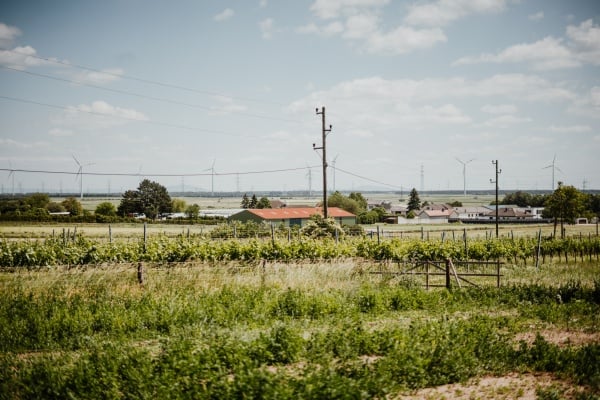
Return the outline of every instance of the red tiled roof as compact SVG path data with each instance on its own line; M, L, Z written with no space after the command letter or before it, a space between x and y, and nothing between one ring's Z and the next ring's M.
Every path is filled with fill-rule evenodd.
M306 219L315 214L323 214L322 207L298 208L285 208L277 209L248 209L246 210L266 220L270 220L291 219L295 218ZM328 207L328 217L355 217L355 215L337 207Z

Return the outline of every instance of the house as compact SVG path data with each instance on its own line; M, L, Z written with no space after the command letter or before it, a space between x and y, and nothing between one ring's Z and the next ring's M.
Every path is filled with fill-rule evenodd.
M533 219L530 213L528 213L521 211L516 207L512 207L498 206L498 219L504 221L520 221L529 220ZM494 220L496 217L496 211L495 209L484 215L490 220Z
M445 208L447 209L440 210L422 209L417 215L417 217L421 223L447 223L451 217L456 219L457 213L452 209Z
M489 213L490 209L486 207L454 207L453 209L456 213L456 219L450 219L454 220L463 221L475 220L479 219L484 218L487 213Z
M275 224L277 225L282 224L287 227L292 226L305 226L311 216L317 214L322 215L324 210L320 207L306 207L302 208L288 207L277 209L245 209L229 217L229 220L245 222L250 221L259 223L264 222ZM341 225L356 225L356 216L340 208L334 207L328 207L328 216L332 218Z

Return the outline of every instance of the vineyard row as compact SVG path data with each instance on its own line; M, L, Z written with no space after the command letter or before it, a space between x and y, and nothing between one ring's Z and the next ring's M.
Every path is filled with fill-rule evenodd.
M185 262L227 262L231 261L252 262L263 260L278 261L323 261L347 258L358 258L377 261L413 261L453 259L458 260L477 260L481 261L500 260L509 263L525 263L529 260L550 261L558 260L573 261L598 259L600 252L600 237L556 239L517 238L481 239L466 241L425 241L413 239L377 241L366 237L345 239L338 241L332 239L272 240L253 239L242 241L233 240L215 241L182 235L176 238L160 236L138 241L109 243L92 240L78 234L74 239L66 242L56 238L49 238L42 241L0 241L0 267L30 267L64 265L89 265L107 263L149 262L160 263Z

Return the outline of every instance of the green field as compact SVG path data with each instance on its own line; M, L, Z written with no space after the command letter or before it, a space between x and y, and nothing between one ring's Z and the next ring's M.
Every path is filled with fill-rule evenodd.
M124 227L117 241L109 243L100 236L88 236L88 226L80 227L76 239L63 242L61 235L32 240L0 240L0 399L45 398L452 398L536 398L595 399L600 395L600 271L598 239L594 236L544 242L547 257L535 268L532 255L535 239L479 239L469 242L469 255L485 259L491 254L503 254L501 288L495 288L495 279L482 278L479 288L452 280L450 289L424 289L422 276L402 275L406 257L464 257L462 242L434 240L350 238L340 241L305 240L288 242L287 238L213 241L196 234L188 237L181 225L171 235L155 232L143 247L136 225Z

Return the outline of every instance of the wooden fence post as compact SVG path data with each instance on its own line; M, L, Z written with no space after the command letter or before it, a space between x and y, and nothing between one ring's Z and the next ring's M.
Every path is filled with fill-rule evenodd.
M112 243L112 228L110 224L109 225L108 227L109 231L109 243Z
M147 240L147 224L148 223L144 222L143 229L143 249L144 253L146 252Z
M142 285L144 284L144 276L143 263L141 262L139 262L137 268L137 279L139 284Z
M446 282L445 284L447 289L451 289L450 272L450 262L451 262L449 258L448 259L447 257L445 265L446 264L445 274Z
M500 261L501 260L497 259L497 287L500 288Z

